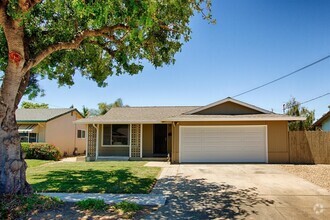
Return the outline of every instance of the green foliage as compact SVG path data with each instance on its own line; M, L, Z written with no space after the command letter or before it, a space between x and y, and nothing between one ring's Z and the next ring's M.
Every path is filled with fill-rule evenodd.
M53 145L45 143L32 143L28 149L26 153L26 159L34 159L49 160L53 160L57 161L60 160L61 156L61 154L58 148Z
M120 202L116 204L115 203L115 208L118 209L122 210L125 213L130 212L134 212L138 211L142 209L142 206L139 205L135 203L127 201L124 201Z
M315 110L309 110L305 107L302 107L300 103L294 98L290 99L285 105L285 114L292 116L299 116L306 117L306 120L304 121L297 121L289 122L289 130L292 131L312 130L314 129L312 125L313 125L313 121L315 120Z
M21 144L21 145L23 152L27 154L27 152L28 152L30 147L30 143L24 142L22 143Z
M115 102L109 104L105 102L98 103L98 109L88 109L89 116L93 116L102 115L106 114L111 108L118 107L122 107L127 106L129 105L124 105L122 100L123 99L119 98L118 99L114 101Z
M12 195L0 196L0 219L23 219L27 214L32 212L35 210L42 211L55 208L64 203L57 198L55 198L34 194L31 195Z
M89 116L89 109L85 106L83 106L82 111L83 118L84 116L85 118Z
M104 210L109 206L103 201L105 200L99 199L93 199L89 198L89 199L82 200L77 202L77 206L82 209L87 210Z
M45 103L35 103L24 101L23 101L21 105L21 108L26 109L48 109L49 107L49 105Z
M132 75L139 73L143 70L143 62L148 61L156 67L175 63L175 54L181 51L183 43L190 40L191 30L189 26L190 18L196 13L201 13L204 19L214 23L211 14L211 0L182 0L160 1L140 0L142 1L122 0L84 1L80 0L43 0L28 11L24 13L19 9L17 0L10 0L6 13L14 19L19 19L24 29L27 53L32 60L46 49L60 42L64 43L71 42L80 34L87 30L99 30L105 27L109 28L118 25L126 27L115 30L110 33L106 33L84 39L76 49L70 50L60 50L48 56L40 63L31 70L32 82L27 91L32 93L31 98L35 97L36 93L42 92L37 85L37 81L33 80L46 78L57 81L60 86L74 84L73 77L78 71L85 78L93 80L100 86L106 86L107 77L126 73ZM3 31L0 26L0 72L5 70L8 58L8 51L6 39Z

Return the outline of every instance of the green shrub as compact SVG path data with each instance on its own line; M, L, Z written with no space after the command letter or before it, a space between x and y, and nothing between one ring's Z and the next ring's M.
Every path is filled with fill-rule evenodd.
M93 199L89 198L89 199L82 200L78 202L77 201L77 206L82 209L87 210L104 210L109 206L103 201L105 200L99 199Z
M26 153L26 159L34 159L49 160L53 160L57 161L61 158L61 154L58 148L53 145L45 143L32 143Z
M24 142L22 144L21 142L22 149L24 153L27 153L30 147L30 143Z
M135 203L126 201L121 201L123 202L120 202L116 204L115 203L115 207L116 209L120 209L125 213L130 212L134 212L138 211L142 209L142 206L139 205Z

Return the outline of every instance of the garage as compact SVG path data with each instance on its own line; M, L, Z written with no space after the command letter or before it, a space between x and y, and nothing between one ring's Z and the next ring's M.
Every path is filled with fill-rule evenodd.
M251 163L255 162L260 163L267 163L267 125L256 125L240 126L236 125L234 126L180 126L179 149L179 159L181 163L205 163L212 162L210 163L219 162L217 163L246 162Z

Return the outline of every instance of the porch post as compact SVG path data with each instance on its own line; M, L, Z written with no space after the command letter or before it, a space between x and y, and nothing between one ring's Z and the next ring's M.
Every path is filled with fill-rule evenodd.
M140 158L142 158L143 153L142 155L143 149L142 145L143 141L142 139L143 137L143 124L140 124Z
M96 159L95 160L99 159L98 158L99 148L99 124L97 124L96 127Z
M88 135L88 129L89 131L88 127L89 129L89 124L87 124L86 127L86 134L85 138L86 142L86 153L85 151L86 155L85 155L87 159L88 156L88 140L89 136Z
M130 129L129 132L129 156L131 159L131 155L132 141L132 124L130 124L129 129Z

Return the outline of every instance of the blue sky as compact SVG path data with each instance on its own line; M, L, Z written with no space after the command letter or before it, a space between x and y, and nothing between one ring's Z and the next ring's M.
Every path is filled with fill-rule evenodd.
M33 101L49 103L51 107L68 107L72 104L79 109L84 105L90 108L97 108L97 102L112 102L119 97L123 98L124 103L133 106L176 105L205 105L223 98L235 95L284 75L325 56L330 54L330 1L324 0L313 0L307 1L297 0L213 0L213 14L217 21L217 25L210 25L198 15L191 19L191 26L193 31L192 40L185 44L181 53L177 54L175 65L156 69L147 63L141 74L133 76L124 75L112 77L107 80L109 86L105 88L100 88L93 82L75 75L75 85L70 88L66 87L58 87L55 81L44 80L40 83L47 93L45 97L37 98ZM238 99L278 113L282 113L282 105L292 97L302 102L326 93L330 91L330 59L266 87L238 97ZM330 95L306 104L309 109L315 109L317 118L326 112L330 103Z

